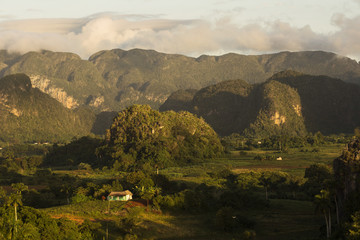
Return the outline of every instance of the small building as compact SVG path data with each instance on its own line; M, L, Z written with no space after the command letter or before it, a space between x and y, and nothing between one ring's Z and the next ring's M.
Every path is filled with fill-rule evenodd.
M277 161L281 161L282 159L282 157L277 157L276 159Z
M124 190L126 191L116 192L112 192L108 195L107 200L110 201L127 201L132 199L132 195L134 195L128 190Z

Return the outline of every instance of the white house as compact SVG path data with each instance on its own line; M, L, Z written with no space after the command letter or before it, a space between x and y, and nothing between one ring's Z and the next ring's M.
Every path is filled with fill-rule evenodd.
M127 201L132 199L132 195L134 195L128 190L124 190L126 191L116 192L112 192L108 195L107 200L110 201Z

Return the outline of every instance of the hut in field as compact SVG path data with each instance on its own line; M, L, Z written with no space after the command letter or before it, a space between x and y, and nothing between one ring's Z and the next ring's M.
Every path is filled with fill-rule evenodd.
M112 192L107 196L107 200L110 201L127 201L132 199L132 195L134 195L128 190L124 190L126 191L116 192Z

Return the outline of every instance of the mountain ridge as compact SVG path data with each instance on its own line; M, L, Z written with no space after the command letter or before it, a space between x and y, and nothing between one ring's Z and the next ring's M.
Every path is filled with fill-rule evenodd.
M313 75L327 75L349 82L360 84L360 64L354 60L331 53L319 51L287 52L259 55L245 55L230 53L220 56L212 56L204 55L194 58L178 54L170 54L162 53L152 50L134 49L128 50L115 49L99 51L90 56L88 60L84 60L74 53L66 53L46 51L36 52L31 52L24 54L11 54L5 51L0 51L0 77L16 73L24 73L33 78L48 80L48 89L57 89L64 92L76 104L71 106L88 106L98 112L105 111L118 111L133 104L148 104L156 109L165 102L169 95L177 90L198 89L227 80L242 79L250 83L256 83L263 82L277 72L285 70L293 70Z

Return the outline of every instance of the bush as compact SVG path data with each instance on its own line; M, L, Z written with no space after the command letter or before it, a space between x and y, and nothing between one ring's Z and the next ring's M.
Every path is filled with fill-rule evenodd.
M170 195L164 196L159 195L153 199L153 205L158 206L160 209L165 210L169 210L174 209L175 205L175 201L174 201L173 197L169 196Z
M78 165L78 169L80 170L84 170L91 171L92 169L91 165L87 163L81 163Z
M153 200L153 204L156 206L160 207L160 209L165 210L183 210L189 208L191 207L187 205L186 204L186 191L183 191L175 194L163 196L161 195L156 196Z
M78 203L85 202L91 200L91 199L92 198L85 195L81 194L77 194L71 198L71 203Z

